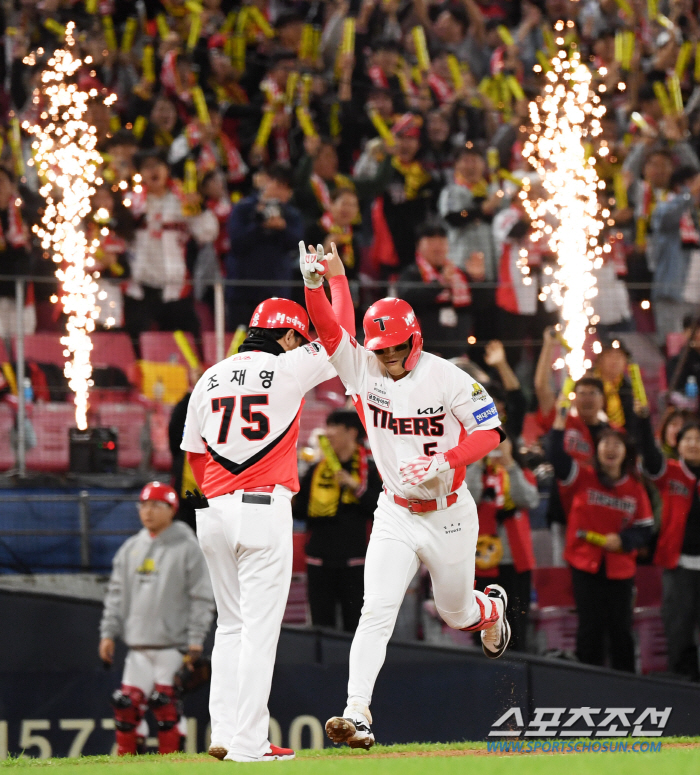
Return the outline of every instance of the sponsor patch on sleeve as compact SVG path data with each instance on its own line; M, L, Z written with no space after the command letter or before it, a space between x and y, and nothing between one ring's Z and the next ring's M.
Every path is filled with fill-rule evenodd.
M492 401L491 403L479 410L473 413L474 418L477 424L480 425L493 418L498 418L498 413L495 405Z
M317 342L312 342L302 346L307 351L313 356L318 355L321 351L321 345Z
M474 401L486 401L489 397L482 385L475 381L472 385L472 390L471 399Z

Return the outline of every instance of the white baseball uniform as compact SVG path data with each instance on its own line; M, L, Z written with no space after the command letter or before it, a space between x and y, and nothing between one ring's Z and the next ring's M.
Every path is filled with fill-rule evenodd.
M321 344L313 342L279 355L259 351L245 352L232 356L207 370L194 388L189 404L181 449L207 455L202 488L210 507L197 511L197 534L210 571L218 615L212 666L210 701L213 746L221 746L237 757L257 759L268 751L269 712L267 707L278 639L291 579L292 557L292 532L291 495L299 489L296 450L301 409L306 391L336 375Z
M402 486L399 470L403 460L450 451L474 431L499 428L500 422L495 405L483 386L450 362L428 353L422 353L415 368L397 382L386 375L376 357L342 330L342 340L329 358L363 416L370 445L387 492L380 494L365 564L365 595L362 616L351 647L348 707L369 707L374 686L406 589L422 560L431 573L436 606L445 622L453 628L465 628L479 622L482 612L477 596L484 605L487 599L473 589L478 520L474 501L465 484L465 466L451 469L418 486ZM436 500L437 510L417 514L393 501L394 494L402 499ZM457 493L456 503L447 506L447 495Z

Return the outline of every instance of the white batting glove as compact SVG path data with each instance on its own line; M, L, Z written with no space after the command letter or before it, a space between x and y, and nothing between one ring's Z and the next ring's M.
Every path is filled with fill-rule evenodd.
M300 263L300 267L304 282L306 287L313 289L320 287L323 283L323 276L327 269L327 265L323 263L324 255L324 250L322 245L317 246L316 252L308 253L304 241L299 241Z
M402 484L414 486L419 485L434 478L439 474L449 470L450 466L443 453L437 453L433 456L421 455L407 461L402 461L399 470Z

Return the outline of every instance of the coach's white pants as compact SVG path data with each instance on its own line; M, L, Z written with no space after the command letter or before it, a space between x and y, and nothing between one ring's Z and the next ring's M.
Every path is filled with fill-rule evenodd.
M183 664L183 653L176 649L168 648L166 649L130 649L126 657L122 679L122 684L139 688L148 699L156 684L172 686L174 677Z
M211 499L208 508L197 511L197 535L209 569L218 613L216 634L212 657L212 676L210 692L211 745L223 746L232 754L253 759L261 757L268 751L269 712L267 707L279 634L290 587L293 549L290 491L278 486L272 496L272 505L242 504L240 492Z
M475 504L467 488L462 487L457 503L447 509L423 514L414 514L390 500L384 492L380 495L366 557L364 579L365 587L362 614L350 651L348 698L348 707L369 707L375 682L385 658L386 650L406 590L422 561L430 572L436 606L442 618L452 628L463 628L474 624L480 620L480 610L473 591L478 520Z

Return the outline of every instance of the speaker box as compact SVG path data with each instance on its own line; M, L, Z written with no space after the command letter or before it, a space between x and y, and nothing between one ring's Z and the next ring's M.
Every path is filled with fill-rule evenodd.
M116 473L117 466L118 435L116 429L103 427L104 428L89 428L83 431L76 428L69 428L70 473Z

